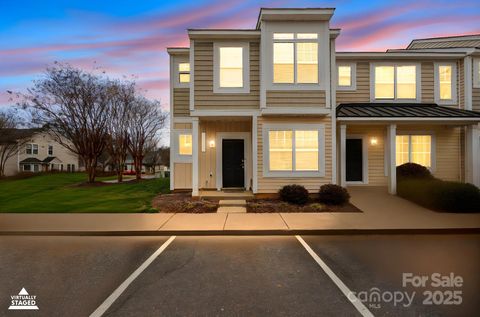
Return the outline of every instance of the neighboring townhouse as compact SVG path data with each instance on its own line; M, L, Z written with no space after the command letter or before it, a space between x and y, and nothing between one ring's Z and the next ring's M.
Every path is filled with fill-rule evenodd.
M18 150L17 154L8 159L6 163L5 170L6 176L11 176L21 172L42 172L53 171L74 172L79 169L79 159L77 155L73 153L57 142L54 139L48 132L42 129L16 129L11 135L14 135L16 140L22 140L20 143L22 144Z
M316 192L322 184L335 183L345 186L388 186L391 193L396 193L396 166L410 161L425 165L439 178L480 184L479 142L480 102L480 36L414 40L406 50L390 50L386 52L335 52L335 41L340 36L340 29L331 29L329 23L335 10L330 8L306 9L268 9L261 9L255 29L241 30L211 29L189 29L190 48L167 48L170 55L171 190L191 190L193 196L202 196L210 191L234 188L251 191L256 195L271 195L287 184L302 184L311 192Z

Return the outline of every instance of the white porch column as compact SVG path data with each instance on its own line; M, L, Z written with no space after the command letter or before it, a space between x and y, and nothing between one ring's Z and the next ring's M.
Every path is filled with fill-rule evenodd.
M341 124L340 127L340 186L345 187L346 185L346 130L347 126L345 124Z
M199 144L198 146L199 140L199 121L198 117L192 119L192 196L199 196L199 183L198 179L199 171Z
M473 184L480 188L480 143L480 129L478 125L475 126L468 126L466 133L466 138L465 177L465 182Z
M257 115L253 115L252 118L252 153L252 189L253 193L257 193L258 187L258 167L257 169L258 161L257 154L258 149L257 140L258 123L258 119Z
M389 160L386 162L389 162L388 171L388 187L389 193L395 195L396 193L396 189L397 185L396 180L396 124L390 124L387 128L387 132L388 152Z

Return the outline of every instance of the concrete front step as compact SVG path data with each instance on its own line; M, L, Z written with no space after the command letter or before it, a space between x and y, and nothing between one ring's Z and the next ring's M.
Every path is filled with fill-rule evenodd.
M220 206L246 206L246 200L236 199L229 199L227 200L223 199L225 200L220 200L219 203Z
M237 206L221 206L217 209L217 213L246 213L246 209L245 207Z

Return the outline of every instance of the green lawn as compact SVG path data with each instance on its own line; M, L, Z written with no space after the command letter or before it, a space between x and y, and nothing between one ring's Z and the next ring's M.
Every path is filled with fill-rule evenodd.
M69 212L118 212L122 213L137 212L152 212L151 201L153 197L160 193L169 193L169 179L160 179L144 180L140 182L129 182L121 184L110 184L103 186L77 186L87 179L84 173L60 173L58 174L45 174L24 179L13 180L9 179L0 180L0 212L52 212L56 213Z

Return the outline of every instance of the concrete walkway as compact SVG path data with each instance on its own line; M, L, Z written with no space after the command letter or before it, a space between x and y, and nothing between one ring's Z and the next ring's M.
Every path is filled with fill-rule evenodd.
M161 213L157 214L94 214L90 213L78 214L0 214L0 233L5 234L21 233L80 234L155 234L210 233L214 234L243 233L289 233L314 231L337 232L359 232L392 230L396 232L404 230L471 229L480 229L480 214L455 214L434 212L416 205L399 197L389 195L385 188L359 187L350 187L351 202L365 212L361 213L268 213L261 214L242 213L176 214Z

